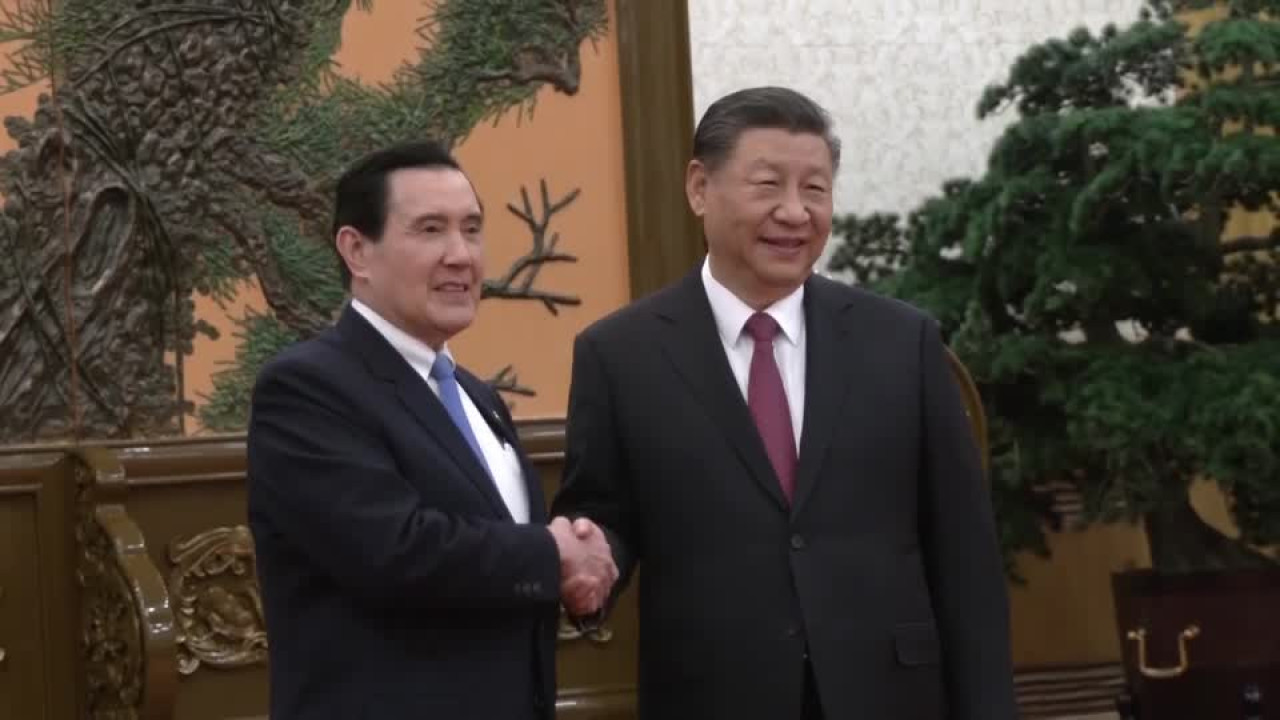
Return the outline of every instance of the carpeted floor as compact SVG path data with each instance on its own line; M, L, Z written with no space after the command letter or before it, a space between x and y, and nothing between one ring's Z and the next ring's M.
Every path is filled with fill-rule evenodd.
M1031 669L1018 672L1015 680L1020 711L1024 720L1076 720L1080 718L1115 720L1115 700L1124 683L1122 667L1118 664Z

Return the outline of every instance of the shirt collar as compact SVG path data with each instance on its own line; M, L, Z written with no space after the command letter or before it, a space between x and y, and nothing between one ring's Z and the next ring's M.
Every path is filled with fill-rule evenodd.
M350 305L374 327L411 366L424 377L428 377L438 354L428 345L400 329L361 301L353 298ZM441 351L453 361L453 357L446 344Z
M709 256L703 262L701 274L704 286L718 330L723 342L731 346L736 344L742 335L745 322L756 312L711 274ZM803 341L804 325L803 302L804 284L792 292L763 310L778 323L784 339L797 347Z

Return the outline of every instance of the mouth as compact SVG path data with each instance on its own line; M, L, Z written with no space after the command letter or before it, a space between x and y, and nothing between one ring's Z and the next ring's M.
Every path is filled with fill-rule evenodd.
M458 281L459 282L445 282L434 285L433 289L437 292L452 294L469 294L472 284Z
M759 239L761 243L774 252L787 255L794 255L799 253L803 250L807 243L806 239L802 237L788 236L761 236Z

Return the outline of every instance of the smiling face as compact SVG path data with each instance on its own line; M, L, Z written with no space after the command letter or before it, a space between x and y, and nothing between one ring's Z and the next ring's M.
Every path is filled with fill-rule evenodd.
M335 241L352 274L352 294L392 324L439 351L447 340L473 323L480 297L483 274L483 213L471 183L461 171L447 167L397 169L387 176L386 220L381 239L370 239L348 225L340 228Z
M718 165L710 168L697 159L689 164L686 181L686 193L693 212L702 218L713 276L747 304L759 310L790 294L804 283L825 247L832 220L833 157L826 140L819 134L755 127L741 132L728 156Z

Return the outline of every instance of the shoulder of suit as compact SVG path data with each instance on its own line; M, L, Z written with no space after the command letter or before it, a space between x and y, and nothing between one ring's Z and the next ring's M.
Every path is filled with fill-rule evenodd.
M904 301L875 293L866 289L837 281L815 274L810 280L806 290L820 296L818 300L854 309L856 314L865 318L868 313L887 322L917 324L924 322L936 322L929 313ZM581 332L582 336L594 340L607 340L614 337L632 335L639 324L650 322L663 309L680 300L685 290L686 279L671 284L650 295L633 302L600 318Z
M487 381L474 374L462 365L455 365L455 371L458 375L476 386L485 390L489 397L489 401L498 402L501 400L497 390Z
M336 343L336 333L333 327L325 330L315 337L293 343L287 346L264 364L258 375L258 382L274 377L299 375L307 377L325 376L331 373L348 374L351 366L357 359Z
M651 322L661 307L668 306L676 297L685 281L681 280L664 287L647 296L636 300L603 316L586 327L580 334L584 337L592 339L605 339L620 334L631 334L639 324Z
M834 280L815 274L810 281L808 291L819 293L837 304L852 308L859 314L870 313L891 322L904 322L914 324L922 322L936 322L928 312L907 302L876 293L867 289Z
M357 428L371 436L377 435L384 421L375 394L371 392L376 386L357 350L338 340L336 331L329 329L312 338L289 345L264 365L256 379L250 401L249 436L254 437L254 429L264 412L275 413L278 421L281 413L305 413L317 422L338 422L345 428ZM282 407L279 401L288 397L291 401Z

